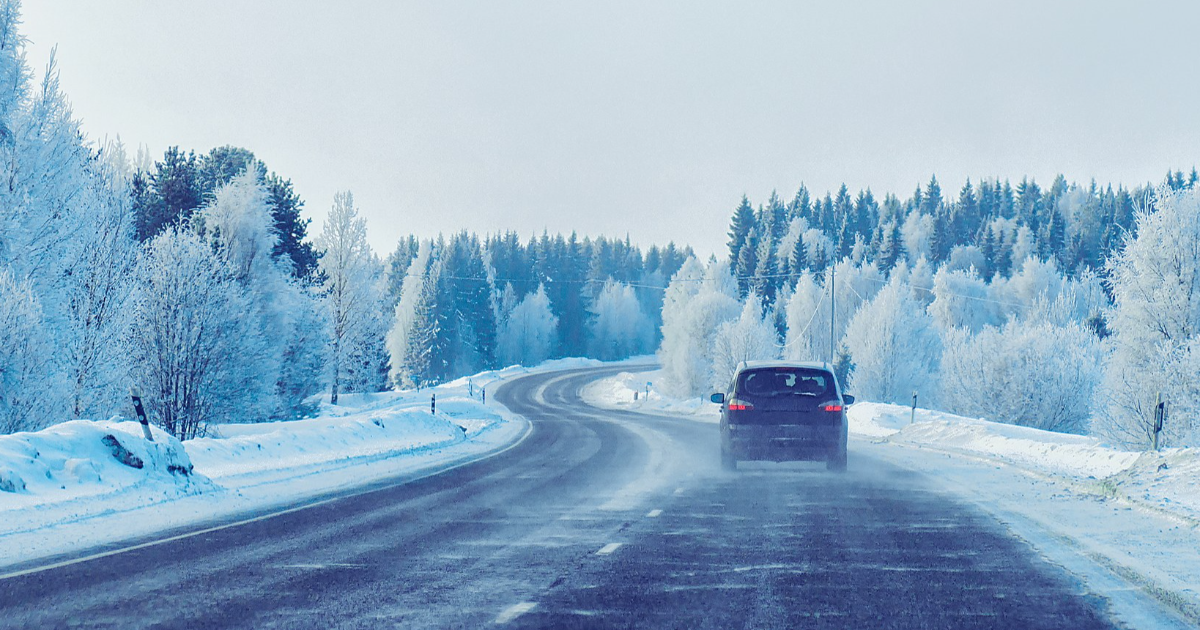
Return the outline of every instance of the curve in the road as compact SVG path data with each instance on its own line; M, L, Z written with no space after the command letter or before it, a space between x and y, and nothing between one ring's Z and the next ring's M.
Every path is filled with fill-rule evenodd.
M486 460L253 520L119 553L0 580L0 627L475 627L493 624L530 627L972 627L1075 628L1110 627L1104 602L1067 574L1041 559L989 517L942 494L919 474L858 456L845 476L808 466L766 466L731 474L719 470L715 427L686 420L597 410L581 404L580 387L618 367L535 375L508 382L493 398L530 420L529 437Z

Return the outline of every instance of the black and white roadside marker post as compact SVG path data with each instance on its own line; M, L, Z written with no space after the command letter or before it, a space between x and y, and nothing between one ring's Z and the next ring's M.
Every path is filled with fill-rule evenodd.
M134 408L144 432L144 436L148 441L153 442L153 437L149 427L148 419L143 406L139 391L135 388L131 387L130 394Z
M436 394L431 392L431 415L436 415Z
M918 392L914 390L912 397L912 404L910 418L910 425L915 423L915 412L917 405Z
M1152 442L1153 450L1159 451L1160 435L1163 429L1166 416L1166 401L1162 400L1162 396L1160 392L1156 397L1153 419L1154 420Z

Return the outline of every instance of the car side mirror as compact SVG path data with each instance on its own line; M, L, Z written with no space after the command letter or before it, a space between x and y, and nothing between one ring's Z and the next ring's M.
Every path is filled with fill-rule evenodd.
M719 404L724 404L724 393L713 393L710 397L711 402Z
M855 401L855 397L851 395L847 394L843 394L842 398L845 405L852 405Z

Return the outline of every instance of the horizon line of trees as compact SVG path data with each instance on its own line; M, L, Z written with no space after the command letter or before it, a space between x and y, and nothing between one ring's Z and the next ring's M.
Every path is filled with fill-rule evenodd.
M1029 255L1052 261L1070 277L1084 271L1103 272L1104 264L1135 228L1134 215L1153 198L1155 187L1148 185L1127 189L1122 186L1068 183L1060 173L1046 190L1027 177L1014 186L1007 180L985 178L973 184L969 179L955 197L946 198L935 176L905 199L889 192L879 201L868 187L853 196L846 185L819 198L802 184L789 202L773 192L765 203L754 207L745 195L731 217L728 246L730 263L742 297L753 290L770 303L787 280L793 281L805 268L822 273L834 260L874 261L886 272L905 259L911 264L921 258L936 266L948 264L961 270L973 266L982 277L1010 276ZM1162 186L1171 191L1191 188L1200 178L1195 167L1186 175L1181 171L1168 172Z

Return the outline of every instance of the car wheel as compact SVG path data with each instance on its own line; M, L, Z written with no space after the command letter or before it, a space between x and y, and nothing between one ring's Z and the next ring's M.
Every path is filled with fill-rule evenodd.
M728 452L722 449L721 454L721 464L723 470L730 471L737 471L737 460Z
M848 462L848 456L847 451L841 450L830 457L827 461L827 470L838 472L842 472L846 471Z

